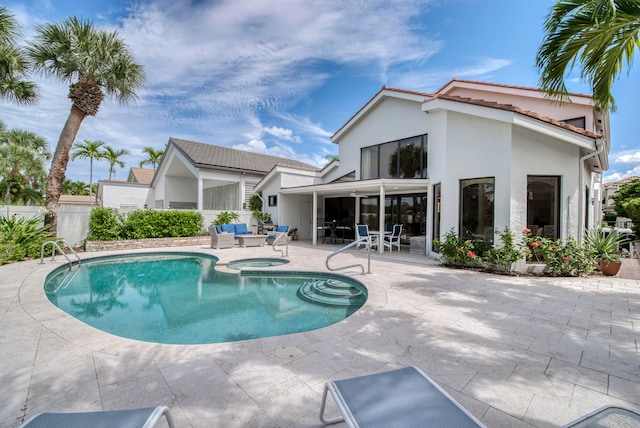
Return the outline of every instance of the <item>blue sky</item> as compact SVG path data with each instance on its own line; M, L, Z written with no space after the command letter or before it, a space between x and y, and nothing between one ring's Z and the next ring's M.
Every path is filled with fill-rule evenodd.
M542 37L543 20L553 0L326 0L203 0L199 1L151 0L142 1L76 0L5 0L4 4L22 25L25 40L32 38L36 24L59 22L70 16L92 21L99 28L118 31L145 69L147 79L137 104L124 107L107 98L96 117L85 118L76 140L101 140L116 149L126 148L132 153L123 158L127 165L116 172L115 179L125 179L129 169L145 158L141 151L146 145L162 150L170 137L174 137L287 157L322 166L328 154L338 154L329 137L384 85L426 92L433 92L453 78L537 87L538 77L533 62ZM613 87L618 109L612 116L610 168L604 175L604 182L640 174L640 146L630 125L638 119L636 99L640 89L640 70L624 71ZM28 129L46 137L53 151L71 106L65 83L37 78L41 88L41 100L37 106L23 107L2 100L0 118L10 128ZM66 174L68 179L89 182L89 160L70 161ZM579 81L577 69L566 79L570 92L589 93L589 86ZM108 177L108 164L94 161L93 182Z

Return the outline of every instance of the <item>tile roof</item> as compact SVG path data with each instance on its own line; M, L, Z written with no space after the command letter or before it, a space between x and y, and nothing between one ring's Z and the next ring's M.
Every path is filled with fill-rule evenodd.
M603 187L608 187L627 183L640 179L640 176L632 176L613 182L611 182L603 183Z
M489 82L461 79L457 78L453 78L436 91L436 93L439 93L448 86L454 82L458 82L465 83L498 87L516 89L534 91L539 93L546 94L546 93L538 88L518 85L505 84ZM576 96L583 97L592 98L591 95L572 92L568 92L567 95L570 96Z
M273 156L208 144L184 140L171 137L168 144L173 144L198 167L207 168L213 168L247 171L267 174L275 165L288 166L308 170L317 171L316 167L299 161Z
M584 129L576 127L567 123L550 117L544 116L532 111L522 109L522 108L509 104L503 104L495 102L450 95L442 94L438 94L428 100L429 101L437 99L441 99L492 108L518 113L538 120L543 121L590 138L598 139L602 137L601 135L593 133Z
M151 184L155 172L153 168L131 167L128 181L143 184Z

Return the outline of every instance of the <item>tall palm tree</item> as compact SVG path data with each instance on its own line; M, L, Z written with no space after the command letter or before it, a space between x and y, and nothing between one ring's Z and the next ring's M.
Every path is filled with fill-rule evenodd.
M115 175L115 166L117 165L124 169L125 163L118 158L122 157L131 153L126 149L114 150L111 146L106 146L103 154L103 158L108 161L110 165L109 174L109 181L111 181L112 175Z
M567 91L564 80L565 73L572 70L576 62L581 64L581 78L592 85L594 103L597 109L615 111L615 102L611 92L613 81L617 78L625 64L629 68L636 50L640 44L639 32L640 26L640 3L636 0L559 0L551 9L545 20L545 36L536 56L536 66L541 73L540 86L552 96L563 101L568 101Z
M91 189L87 183L80 181L72 181L68 179L65 179L62 186L62 194L69 195L89 195L90 193L89 189Z
M19 103L28 104L32 104L36 102L38 98L37 87L35 83L25 80L29 70L29 63L24 50L17 44L20 33L19 25L13 16L8 11L5 7L0 6L0 98L8 99Z
M95 116L105 96L113 97L123 104L134 102L137 98L136 91L141 88L144 81L143 66L136 63L135 58L117 32L109 32L97 29L89 22L83 22L72 16L60 24L47 24L36 27L36 39L28 45L27 52L36 71L70 84L70 90L68 96L72 101L71 111L58 141L47 182L45 222L53 234L57 229L57 207L62 183L65 177L70 151L82 122L88 116Z
M74 144L74 150L71 154L71 160L74 160L78 158L83 159L90 159L90 181L89 185L90 193L89 191L90 199L90 207L93 203L93 196L91 191L92 187L92 182L93 160L96 159L100 159L104 158L104 152L100 149L105 143L102 141L94 141L84 140L84 143L78 143Z
M148 158L140 162L139 166L141 167L145 165L152 164L155 173L157 163L158 165L165 151L160 150L156 150L151 147L145 147L142 152L147 154Z

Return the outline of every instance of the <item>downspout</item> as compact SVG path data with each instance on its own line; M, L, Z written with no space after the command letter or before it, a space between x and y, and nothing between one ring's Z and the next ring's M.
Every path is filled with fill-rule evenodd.
M577 239L578 243L582 243L584 231L584 215L585 211L584 190L584 164L586 160L594 157L603 152L604 148L603 139L596 139L595 143L596 149L594 152L588 153L580 158L579 165L579 180L578 225L578 235Z

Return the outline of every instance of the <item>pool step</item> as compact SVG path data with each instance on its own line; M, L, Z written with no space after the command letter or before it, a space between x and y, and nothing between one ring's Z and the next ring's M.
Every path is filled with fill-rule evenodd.
M341 306L359 305L364 297L363 292L359 289L343 282L330 279L326 280L319 280L310 282L306 282L298 289L298 295L303 299L314 303L318 303L330 305Z

